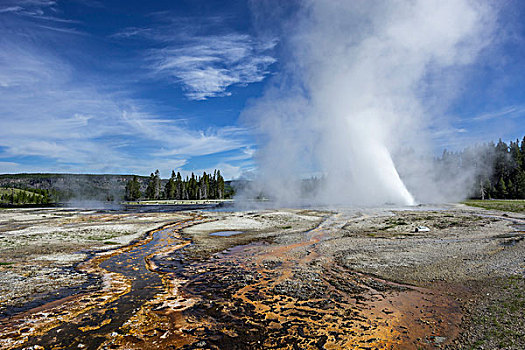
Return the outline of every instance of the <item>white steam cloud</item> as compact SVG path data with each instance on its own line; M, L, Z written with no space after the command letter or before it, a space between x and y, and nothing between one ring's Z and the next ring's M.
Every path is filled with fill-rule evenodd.
M309 178L313 173L323 177L322 187L310 201L320 204L361 205L381 205L388 203L411 205L424 198L426 194L410 193L396 169L397 160L405 166L404 173L417 174L412 167L421 165L403 159L402 150L409 148L419 151L426 148L424 130L432 116L446 107L446 103L454 97L455 85L459 82L458 68L472 63L489 41L494 21L492 8L485 3L467 0L425 0L389 1L305 0L292 19L288 19L281 29L282 65L284 70L265 93L244 112L243 119L258 130L262 146L258 154L260 177L256 191L261 191L283 205L297 204L302 189L298 178ZM429 190L430 185L411 178L412 186L407 182L409 189Z

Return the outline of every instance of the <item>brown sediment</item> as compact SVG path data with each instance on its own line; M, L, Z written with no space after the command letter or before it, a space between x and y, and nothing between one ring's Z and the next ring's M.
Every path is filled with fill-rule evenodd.
M175 235L169 235L165 241L165 247L157 252L152 253L145 258L145 263L149 270L161 274L164 291L159 292L152 300L148 301L120 328L119 333L106 341L102 346L116 348L162 349L169 346L177 348L189 344L194 340L192 336L182 331L189 325L181 313L194 304L194 300L186 297L180 292L180 287L185 281L176 277L173 273L162 271L151 258L162 258L192 243L188 240L182 240L180 229L184 228L183 222L173 225ZM194 219L204 223L203 217L197 217ZM199 222L193 220L192 225Z
M462 315L458 305L452 298L432 290L394 283L352 271L338 265L332 258L320 256L314 245L328 237L327 231L320 227L304 234L304 240L288 244L266 245L257 242L231 249L207 262L196 263L189 271L194 277L188 279L179 295L184 301L175 307L166 304L165 298L170 292L145 304L137 314L127 322L118 341L110 341L114 348L142 348L146 349L207 347L214 349L232 348L315 349L319 348L332 349L400 349L433 348L450 342L455 336ZM182 283L166 273L165 280L173 279L179 288Z
M216 271L200 281L194 281L187 286L188 291L212 301L198 304L187 314L200 315L194 343L206 344L212 348L255 348L284 349L289 348L314 349L387 348L404 349L429 348L450 342L456 334L461 315L458 305L452 298L431 290L398 284L360 274L338 266L332 259L319 256L314 245L327 238L328 233L321 227L305 233L305 241L289 244L268 246L253 244L235 249L213 262L211 266L204 267L204 271ZM209 291L211 285L220 290Z
M214 219L229 220L226 214L192 214L192 218L152 231L146 239L132 246L95 257L83 266L84 270L109 276L104 290L62 300L17 317L25 321L18 328L22 334L41 334L50 345L65 348L81 344L89 349L195 349L431 349L452 345L460 329L462 310L457 298L459 281L443 278L447 266L470 263L470 251L461 254L467 236L477 254L486 260L503 253L519 252L516 247L501 244L504 225L498 222L454 213L454 217L443 214L410 212L401 215L411 225L432 222L445 228L417 235L404 223L391 224L393 214L369 215L353 214L345 216L311 212L317 219L291 230L282 221L272 226L266 222L252 229L246 227L248 221L261 218L265 213L235 213L230 216L243 219L243 235L210 238L209 233L226 227L225 221L210 224ZM135 294L140 300L124 317L119 305L133 294L134 282L156 275L155 285L149 294ZM38 337L28 340L11 332L12 347L37 344ZM54 343L58 328L77 339L72 343ZM129 289L119 291L112 286L119 277ZM182 228L205 222L203 231L195 227L182 234ZM122 270L121 274L108 270L108 265ZM75 327L61 328L66 322L76 323ZM418 248L409 255L398 255L414 248ZM403 257L411 258L410 264L404 265ZM452 273L469 270L460 266ZM278 214L267 213L274 221ZM239 229L232 220L233 224L231 230ZM411 281L425 279L419 284ZM312 229L313 223L321 223Z
M133 244L113 251L100 253L91 259L79 265L78 269L83 272L102 276L103 286L101 290L86 294L81 294L57 300L15 316L0 321L1 328L0 335L0 345L6 349L19 347L27 342L31 338L35 339L58 327L63 324L79 324L78 328L82 333L97 330L112 322L109 317L94 325L87 325L81 326L82 322L80 318L84 317L91 312L104 315L108 310L104 307L114 302L131 291L132 281L127 276L102 268L101 264L109 259L151 242L154 234L162 230L171 229L177 230L200 221L201 217L195 215L190 219L181 221L176 223L165 225L158 229L149 232L144 239ZM171 251L186 245L182 243L180 246L170 247Z
M71 322L80 315L85 313L94 308L108 303L117 299L122 295L128 293L131 287L131 283L129 279L122 275L104 270L99 267L100 263L112 256L133 248L131 247L122 248L109 254L104 254L93 258L80 267L84 271L88 273L98 274L103 278L104 284L102 290L91 293L71 296L51 302L13 317L2 320L0 320L1 329L0 334L0 345L6 349L12 348L24 344L29 338L44 334L50 330L64 323ZM141 243L136 243L135 246Z

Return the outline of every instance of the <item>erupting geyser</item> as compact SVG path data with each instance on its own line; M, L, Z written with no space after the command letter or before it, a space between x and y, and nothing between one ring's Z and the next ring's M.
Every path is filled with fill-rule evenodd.
M284 205L299 201L301 189L299 178L307 178L311 175L321 176L320 188L308 202L318 204L381 205L387 203L411 205L416 202L399 174L416 174L415 167L423 167L416 159L409 160L401 150L409 148L416 150L424 148L424 131L430 120L444 110L444 105L454 97L458 66L470 64L490 38L493 18L490 6L481 2L466 0L355 1L337 0L326 1L306 0L292 17L281 21L284 25L263 26L280 29L270 34L281 38L281 72L267 89L263 97L255 101L244 113L243 118L258 131L261 147L258 155L261 190ZM408 182L410 188L431 188L422 177ZM399 173L395 163L400 160L405 167ZM276 14L272 13L260 18L273 18Z

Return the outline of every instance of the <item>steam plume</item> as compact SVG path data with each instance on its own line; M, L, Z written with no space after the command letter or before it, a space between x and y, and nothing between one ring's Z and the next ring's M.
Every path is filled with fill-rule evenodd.
M260 190L283 204L295 204L301 192L296 177L316 174L324 176L323 187L315 198L317 204L381 205L385 203L411 205L416 202L399 175L393 160L402 157L400 150L411 146L417 150L425 148L423 130L436 110L443 111L447 101L454 97L454 84L458 82L457 68L472 63L489 39L493 22L491 8L484 3L467 0L425 0L389 1L305 0L296 14L281 27L282 72L265 92L264 96L251 104L242 117L258 131L262 146L257 156L260 173ZM440 100L440 110L434 102ZM412 162L402 161L410 167Z

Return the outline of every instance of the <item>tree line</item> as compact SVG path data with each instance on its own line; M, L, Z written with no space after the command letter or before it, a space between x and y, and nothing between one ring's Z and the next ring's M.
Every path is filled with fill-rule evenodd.
M185 178L181 176L180 172L175 173L173 170L170 178L163 187L159 169L151 174L147 186L143 194L141 191L137 175L127 182L125 190L125 199L131 201L142 199L154 200L158 199L181 200L212 199L221 199L226 198L231 194L225 190L225 182L219 170L214 170L213 175L203 172L203 176L197 176L193 173Z
M52 202L51 198L50 191L43 189L24 189L6 188L1 191L0 198L0 203L14 205L39 204L47 205Z
M474 171L474 184L471 193L471 198L488 199L525 199L525 137L521 140L511 141L507 144L500 139L497 144L492 142L467 148L459 152L449 152L445 150L442 155L437 160L438 164L446 168L455 170L458 175L462 172Z

